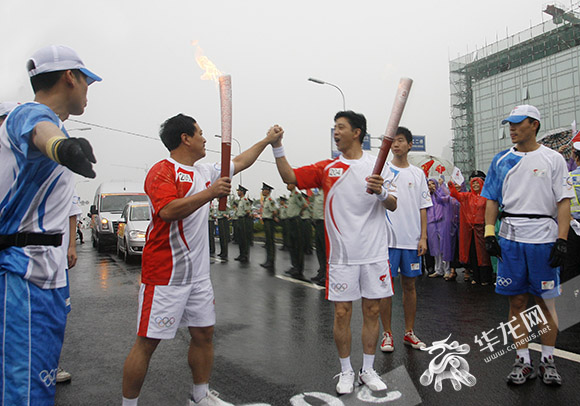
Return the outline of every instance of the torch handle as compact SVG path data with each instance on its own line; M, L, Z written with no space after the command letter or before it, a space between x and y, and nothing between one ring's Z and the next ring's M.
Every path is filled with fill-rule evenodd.
M230 167L231 143L222 142L221 147L221 172L220 177L229 177ZM227 196L219 197L219 204L218 208L221 212L227 210Z
M401 78L398 87L395 99L384 136L381 145L380 149L372 174L380 174L382 171L388 155L402 115L413 81L409 78ZM373 190L367 189L367 193L372 194Z

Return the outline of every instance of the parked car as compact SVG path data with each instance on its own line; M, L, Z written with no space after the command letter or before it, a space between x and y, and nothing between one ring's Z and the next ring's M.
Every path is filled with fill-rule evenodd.
M129 262L132 257L141 256L145 243L146 232L150 222L151 216L150 207L148 202L130 202L125 205L120 217L117 234L117 254L124 258L125 262Z
M130 182L108 182L100 185L96 191L93 204L90 208L91 226L91 237L93 246L101 253L107 247L115 247L118 223L121 213L128 202L133 201L148 201L148 198L143 189L143 184Z

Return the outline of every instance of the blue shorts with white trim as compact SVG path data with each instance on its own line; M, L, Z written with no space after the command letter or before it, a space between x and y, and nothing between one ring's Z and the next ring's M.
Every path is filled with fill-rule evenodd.
M554 268L549 265L549 256L554 243L533 244L517 242L499 237L499 243L502 255L502 261L498 261L498 267L496 283L496 293L511 296L528 293L548 299L560 296L559 289L560 282L559 273L559 267Z
M42 289L17 275L0 269L0 355L0 389L4 404L16 406L25 405L54 405L57 369L64 336L67 314L65 301L68 296L68 287L57 289Z
M389 248L389 261L391 268L392 277L398 276L399 272L406 277L416 277L422 275L421 262L416 249L407 249Z

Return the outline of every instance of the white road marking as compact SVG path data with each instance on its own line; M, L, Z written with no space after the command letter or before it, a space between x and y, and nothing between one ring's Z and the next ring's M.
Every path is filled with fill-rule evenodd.
M302 285L306 287L313 288L317 290L323 290L326 288L313 283L299 280L289 277L282 275L276 275L276 279L277 278L294 283Z
M580 363L580 354L578 354L562 350L556 348L555 350L554 348L554 356ZM530 349L536 351L541 352L541 345L536 343L530 343L529 346Z

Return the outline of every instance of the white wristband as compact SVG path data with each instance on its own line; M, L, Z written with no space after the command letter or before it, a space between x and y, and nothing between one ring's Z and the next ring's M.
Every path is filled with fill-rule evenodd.
M381 194L376 195L378 200L382 202L386 200L388 198L389 194L388 190L387 189L383 187L382 190Z
M282 146L278 147L274 147L272 148L273 154L275 158L280 158L285 156L285 154L284 147Z

